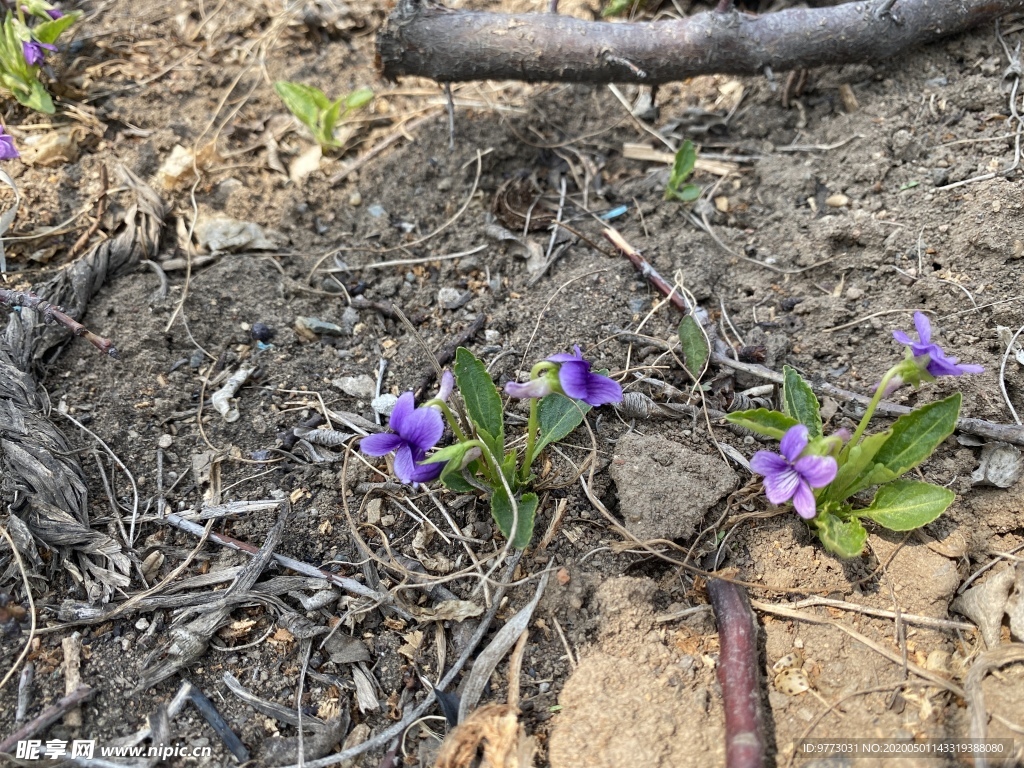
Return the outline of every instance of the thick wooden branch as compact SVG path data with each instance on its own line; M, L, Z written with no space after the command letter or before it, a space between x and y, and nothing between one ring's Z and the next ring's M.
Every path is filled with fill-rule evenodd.
M1024 8L1024 0L874 0L816 9L792 9L756 16L733 11L701 13L682 20L641 23L592 22L554 14L511 15L447 9L428 0L400 0L378 36L378 63L382 76L392 80L408 75L449 82L491 79L529 81L665 83L703 74L755 74L769 68L775 71L880 60Z

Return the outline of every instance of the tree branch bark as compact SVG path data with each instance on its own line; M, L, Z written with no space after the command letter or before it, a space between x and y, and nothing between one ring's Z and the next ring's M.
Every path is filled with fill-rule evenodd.
M701 13L682 20L636 23L589 21L553 14L505 14L451 10L427 0L400 0L377 38L378 66L383 77L393 80L401 76L420 76L443 82L495 79L501 80L661 84L704 74L756 74L768 67L775 71L880 60L1024 8L1024 0L885 0L854 2L828 8L792 9L756 16L733 11Z

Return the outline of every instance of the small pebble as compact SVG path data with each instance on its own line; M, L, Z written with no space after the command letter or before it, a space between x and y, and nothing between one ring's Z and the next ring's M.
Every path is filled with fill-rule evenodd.
M846 295L848 299L855 300L862 298L864 294L863 290L855 287L851 287L846 290Z
M834 208L839 208L846 207L850 201L849 197L841 193L829 196L825 201L827 206Z
M350 194L348 202L350 206L355 207L359 207L362 203L362 197L360 191L354 191Z
M164 434L159 437L158 443L158 447L162 449L166 449L170 448L173 442L172 436L168 434Z
M272 339L276 332L273 328L261 322L258 322L253 324L250 330L250 335L253 340L266 343Z
M144 631L149 628L150 622L147 618L143 617L138 619L134 626L140 631Z

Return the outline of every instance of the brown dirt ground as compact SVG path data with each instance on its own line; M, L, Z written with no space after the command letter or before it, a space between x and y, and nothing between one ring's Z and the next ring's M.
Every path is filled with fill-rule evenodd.
M86 211L59 235L10 243L8 281L26 285L55 267L86 227L100 187L100 169L123 165L150 180L175 146L216 145L197 182L166 192L175 216L161 261L186 256L188 229L199 219L221 214L276 230L287 244L276 250L224 254L189 274L172 270L166 297L148 268L108 286L88 309L88 325L117 341L123 360L109 363L85 343L71 344L44 379L52 401L87 423L134 474L147 514L137 552L163 551L165 577L196 546L195 538L154 521L157 443L165 436L163 484L172 509L191 509L205 500L191 473L194 456L215 453L224 502L291 494L295 512L278 552L358 577L360 557L342 509L341 452L323 464L299 455L265 467L250 458L321 407L373 416L367 399L343 394L332 382L344 376L375 375L380 358L389 361L384 390L400 394L430 371L422 346L403 326L368 308L347 313L343 291L401 305L431 351L484 315L484 329L469 344L502 383L541 357L579 343L595 363L630 383L636 371L683 388L687 377L657 346L623 341L621 330L671 340L679 318L626 262L577 242L532 286L526 260L486 234L493 200L508 180L531 178L552 210L564 179L572 224L599 242L599 226L584 212L629 206L613 223L666 277L678 279L733 337L767 347L769 366L787 364L848 389L867 391L900 352L889 330L911 327L910 310L928 309L948 350L987 369L984 375L899 392L895 399L912 405L963 389L965 415L1008 422L999 387L1000 325L1015 330L1024 323L1024 205L1019 172L948 189L938 187L1001 169L1015 157L1002 46L990 26L883 64L817 69L787 109L780 102L782 79L704 77L660 89L656 129L700 143L703 154L747 157L728 177L697 174L716 202L701 209L732 256L690 222L683 205L662 201L665 165L623 158L624 142L665 148L637 124L607 87L481 83L455 87L455 146L452 150L439 87L427 81L380 82L373 71L373 36L386 11L382 1L352 3L334 28L261 0L216 5L114 0L88 4L75 45L55 63L75 112L59 113L56 123L83 126L78 159L51 167L8 165L25 198L11 235L26 235ZM521 676L523 723L538 742L537 765L710 765L723 763L721 696L713 675L718 642L709 612L672 616L706 601L699 583L675 567L626 547L572 478L590 450L590 437L578 433L551 460L552 483L536 523L541 533L564 501L564 519L548 548L527 550L519 576L561 567L534 617ZM920 537L873 532L864 558L845 563L825 553L793 514L737 517L768 510L749 485L705 510L698 555L726 530L731 567L769 604L814 594L944 619L962 581L993 556L1024 544L1024 490L971 487L978 449L951 440L920 471L959 494L951 510ZM908 738L967 734L965 701L909 675L904 669L841 631L840 624L960 683L981 645L976 633L908 626L836 609L808 608L821 625L758 612L774 760L789 765L799 736ZM275 613L257 604L231 614L239 624L187 672L255 754L269 737L295 732L235 699L221 680L229 671L258 695L292 707L299 665L295 640L275 630ZM58 723L48 737L109 739L137 731L180 680L135 692L141 659L165 636L172 613L158 611L79 628L84 640L83 680L99 689L77 729ZM352 149L297 185L274 167L264 139L268 121L283 110L269 83L277 78L311 83L334 95L365 85L378 93ZM410 630L370 612L351 630L369 649L381 709L363 714L352 704L351 670L314 656L314 668L339 682L307 681L308 712L346 707L373 731L387 726L410 670L437 675L437 634L429 624L412 658L397 652ZM630 419L609 411L591 422L597 447L593 494L616 514L626 515L608 471L619 438L631 429L704 455L714 465L718 454L702 420ZM85 596L68 575L32 584L42 628L31 655L37 672L31 716L64 693L59 605ZM202 403L215 377L255 354L248 328L261 321L278 331L237 402L242 417L229 425ZM1023 738L1024 666L1016 664L985 683L992 736ZM374 520L395 551L413 558L419 524L388 500ZM213 746L213 765L234 764L218 738L190 707L172 722L173 740ZM453 512L481 555L503 546L484 507L470 502ZM772 664L799 649L814 692L790 696L771 687ZM74 432L89 479L91 512L102 529L111 511L88 434ZM264 511L217 523L216 530L259 545L274 519ZM421 115L434 115L338 185L328 178ZM184 576L245 562L240 555L207 544ZM345 492L357 518L370 514L355 483L384 477L353 460ZM47 130L49 120L8 107L4 121L18 139ZM300 316L344 325L343 336L308 337L295 329ZM301 129L277 136L284 164L310 145ZM650 526L673 528L671 493L661 489ZM0 735L13 729L15 685L0 692ZM466 566L467 553L434 537L426 551ZM1012 360L1005 377L1009 397L1021 409L1024 377ZM755 443L715 425L714 436L750 457ZM514 590L498 619L508 618L534 591L530 582ZM94 239L110 231L127 198L118 192ZM447 585L462 597L484 601L469 575ZM484 699L505 700L506 676L502 665ZM429 734L412 729L406 741L410 766ZM119 505L132 501L126 478L110 468ZM453 310L439 303L442 288L466 300ZM323 625L339 614L329 606L306 615ZM1019 24L1003 24L1010 50L1023 35ZM539 10L542 2L515 0L502 10ZM848 85L860 108L847 113L840 92ZM428 499L415 496L416 505L445 527ZM22 641L3 641L4 670ZM839 403L830 427L851 423ZM547 228L529 235L547 248ZM665 398L646 384L627 388Z

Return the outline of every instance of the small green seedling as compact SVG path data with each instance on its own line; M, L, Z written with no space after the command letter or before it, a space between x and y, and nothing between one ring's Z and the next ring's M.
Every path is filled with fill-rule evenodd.
M368 88L361 88L333 102L320 89L304 84L278 80L274 85L274 89L288 108L311 132L324 151L341 148L345 142L336 139L335 130L339 123L352 112L363 108L371 102L374 96L373 91Z
M674 163L664 195L664 200L676 200L687 203L693 202L699 198L702 190L700 186L690 183L686 183L693 172L697 155L695 147L690 140L685 140L676 153Z

